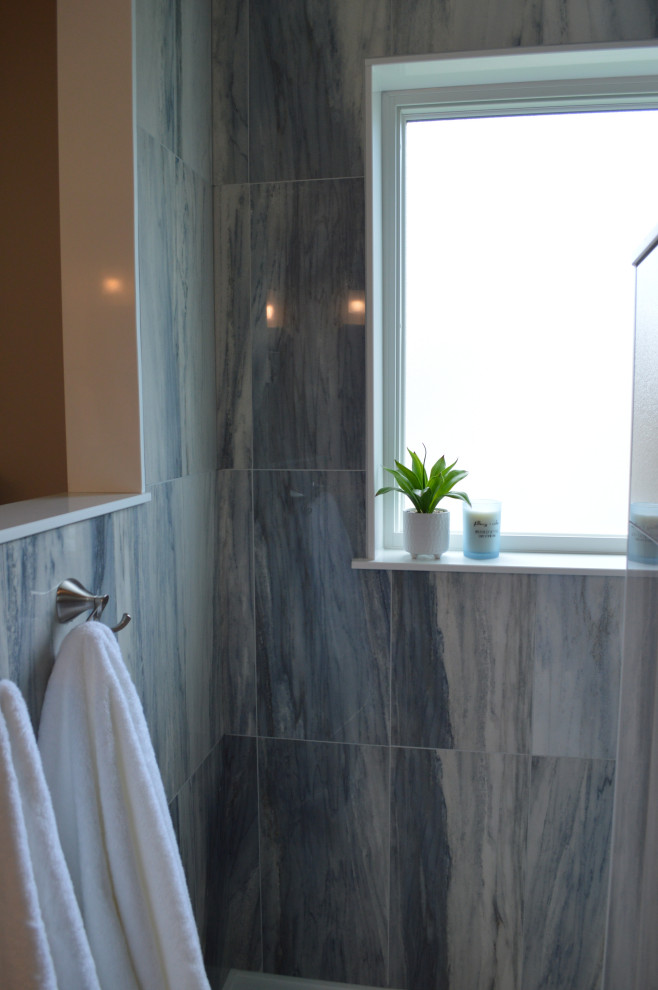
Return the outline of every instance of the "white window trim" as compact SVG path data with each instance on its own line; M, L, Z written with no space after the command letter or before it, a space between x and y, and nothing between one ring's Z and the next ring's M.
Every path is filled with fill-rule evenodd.
M400 366L399 345L386 344L383 328L384 313L395 313L399 320L401 271L394 280L385 277L384 245L394 242L395 228L401 224L399 210L386 214L381 204L390 202L399 187L399 170L394 176L391 187L384 188L383 154L391 155L399 167L398 128L389 122L404 115L417 119L425 114L424 107L434 105L426 116L436 116L437 99L471 115L491 114L491 99L505 100L505 113L528 113L529 102L556 110L590 109L600 104L603 91L608 105L630 109L658 105L658 45L652 42L627 45L545 48L400 59L379 59L366 61L366 174L367 322L367 535L366 560L395 568L405 565L399 550L384 550L384 513L393 511L392 505L382 505L387 499L374 499L374 492L385 483L382 465L391 463L395 455L385 447L385 436L394 436L400 424L394 422L397 403L384 403L385 369ZM590 543L587 556L594 571L609 565L617 573L619 558L611 565L609 553L625 553L625 540L606 539L597 544ZM555 566L563 570L565 553L519 554L533 571L530 558L540 556L546 567L549 556L555 556ZM521 551L529 550L530 543L522 537L507 549ZM546 538L545 550L563 550L566 545ZM518 83L525 85L523 99L518 97ZM476 79L478 87L487 86L486 96L472 84Z

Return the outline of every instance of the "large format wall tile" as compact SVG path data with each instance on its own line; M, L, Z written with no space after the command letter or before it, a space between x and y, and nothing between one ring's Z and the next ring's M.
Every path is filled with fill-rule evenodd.
M210 861L215 893L214 916L210 921L214 927L213 938L209 939L209 962L218 968L260 969L262 964L261 899L257 758L257 742L253 739L225 736L222 743L222 755L219 810L219 843L214 842Z
M221 690L224 733L255 735L257 730L256 707L256 662L253 567L253 536L251 474L245 471L223 471L218 473L218 487L216 563L217 570L216 593L218 648L221 665Z
M212 184L212 11L212 0L177 0L176 9L179 28L180 73L178 79L179 93L178 100L177 155L209 184Z
M387 572L352 571L351 558L359 553L365 529L362 474L358 472L311 473L303 472L254 472L257 660L258 676L259 731L262 735L386 744L389 737L389 628L390 586Z
M452 5L434 0L392 0L392 29L393 49L395 54L437 53L447 51L473 51L544 45L557 45L652 38L656 35L655 4L650 0L624 0L615 3L605 0L552 0L539 6L532 0L506 0L484 6L480 0L466 0Z
M213 122L213 181L218 184L223 183L231 184L247 182L249 178L248 153L248 101L249 71L248 52L249 48L248 5L244 0L212 0L212 100Z
M217 462L216 406L213 276L213 218L211 185L178 158L175 164L175 198L170 207L175 217L174 324L178 363L178 383L180 416L182 473L189 474L213 470Z
M138 172L142 381L144 417L144 454L146 482L152 484L177 478L183 474L211 470L216 466L216 409L212 243L212 199L210 185L141 130L138 135Z
M569 986L581 990L599 990L602 976L613 803L614 762L533 757L532 761L528 837L528 852L524 939L523 990L563 990Z
M494 986L503 990L520 990L526 813L529 761L527 757L426 750L394 749L392 754L391 831L391 958L390 985L411 990L486 990Z
M388 902L388 753L382 748L272 740L259 741L264 970L343 982L385 984L386 978Z
M615 807L605 979L606 990L639 990L650 986L658 967L656 933L658 927L656 830L646 826L658 818L658 681L656 676L658 664L658 573L650 574L632 570L632 564L627 573L619 747L615 786Z
M252 452L252 361L250 307L250 233L249 186L239 185L214 189L215 245L215 281L218 466L222 468L247 468L251 466Z
M256 740L227 736L212 751L193 776L184 785L172 803L171 810L179 840L182 858L203 946L206 966L214 990L222 988L228 968L260 969L262 960L260 921L260 894Z
M136 64L137 123L164 147L183 160L210 183L211 179L211 0L137 0L135 7L136 45L141 55Z
M538 576L537 584L532 754L615 759L616 753L621 656L621 627L624 585L622 578L563 576Z
M351 293L362 294L365 286L364 253L364 200L362 180L335 181L255 186L252 190L252 279L254 467L263 468L365 469L365 326L349 321L348 309Z
M205 757L221 738L221 711L222 683L215 611L217 547L217 478L214 472L182 478L182 516L180 525L183 556L181 616L183 651L185 662L185 700L190 752L189 757L190 770L199 766Z
M152 484L178 477L182 474L181 419L178 361L178 339L174 323L176 233L175 228L175 157L141 129L137 135L138 149L137 179L139 219L140 343L141 347L144 461L146 482Z
M251 181L350 176L364 175L363 133L364 59L387 54L388 2L384 0L290 0L283 5L264 0L252 0L250 7L250 86L249 141Z
M185 579L183 552L183 481L179 480L153 487L151 502L115 516L115 564L123 609L132 614L133 620L121 636L122 651L133 656L133 676L141 700L168 798L174 795L193 770L190 761L190 734L187 720L186 685L187 680L183 625L183 586Z
M61 642L79 620L63 625L57 624L55 608L57 585L66 578L76 578L94 594L114 594L114 570L112 558L112 517L102 517L0 545L0 676L13 680L23 692L34 725L37 729L48 679ZM112 599L107 607L107 615L114 616L116 605Z
M392 742L403 745L523 753L529 752L534 592L533 577L520 575L424 574L399 572L393 575L392 662Z

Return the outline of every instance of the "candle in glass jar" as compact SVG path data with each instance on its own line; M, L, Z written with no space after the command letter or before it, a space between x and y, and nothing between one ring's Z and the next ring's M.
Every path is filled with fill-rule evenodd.
M477 559L488 559L498 557L500 549L501 501L487 499L473 500L471 506L463 502L463 551L465 556Z

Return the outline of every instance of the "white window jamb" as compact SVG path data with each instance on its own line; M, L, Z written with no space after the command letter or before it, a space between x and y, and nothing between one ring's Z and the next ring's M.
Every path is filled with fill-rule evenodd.
M400 511L393 498L377 499L373 506L373 492L388 481L381 467L403 457L404 417L404 257L399 247L404 227L404 139L406 122L412 120L539 113L581 112L595 110L658 108L658 49L641 45L628 47L632 59L634 48L645 72L637 75L619 70L620 46L613 47L613 69L598 68L596 78L542 78L542 72L534 70L539 79L508 81L496 84L485 80L481 84L388 90L373 85L372 71L367 76L369 115L367 134L367 178L370 194L367 198L368 244L369 341L368 345L369 379L368 400L370 404L368 482L368 557L384 546L401 546L401 534L396 534L396 516ZM499 55L507 73L515 53L494 53L490 56L469 56L463 62L491 68ZM556 51L542 50L516 54L530 66L541 64L541 57ZM612 546L610 538L588 548L594 552L623 551L623 546ZM459 78L456 62L448 57L449 69ZM593 46L585 52L591 57L604 54ZM647 64L655 65L657 75L646 75ZM381 67L385 76L393 67L391 61ZM521 544L508 549L526 549Z

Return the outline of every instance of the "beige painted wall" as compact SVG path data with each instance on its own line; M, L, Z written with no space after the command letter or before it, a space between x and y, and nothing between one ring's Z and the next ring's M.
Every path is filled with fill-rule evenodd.
M4 143L0 160L0 201L2 205L0 224L0 503L62 492L67 490L62 340L58 174L56 0L37 0L29 4L5 4L0 42L0 134Z

